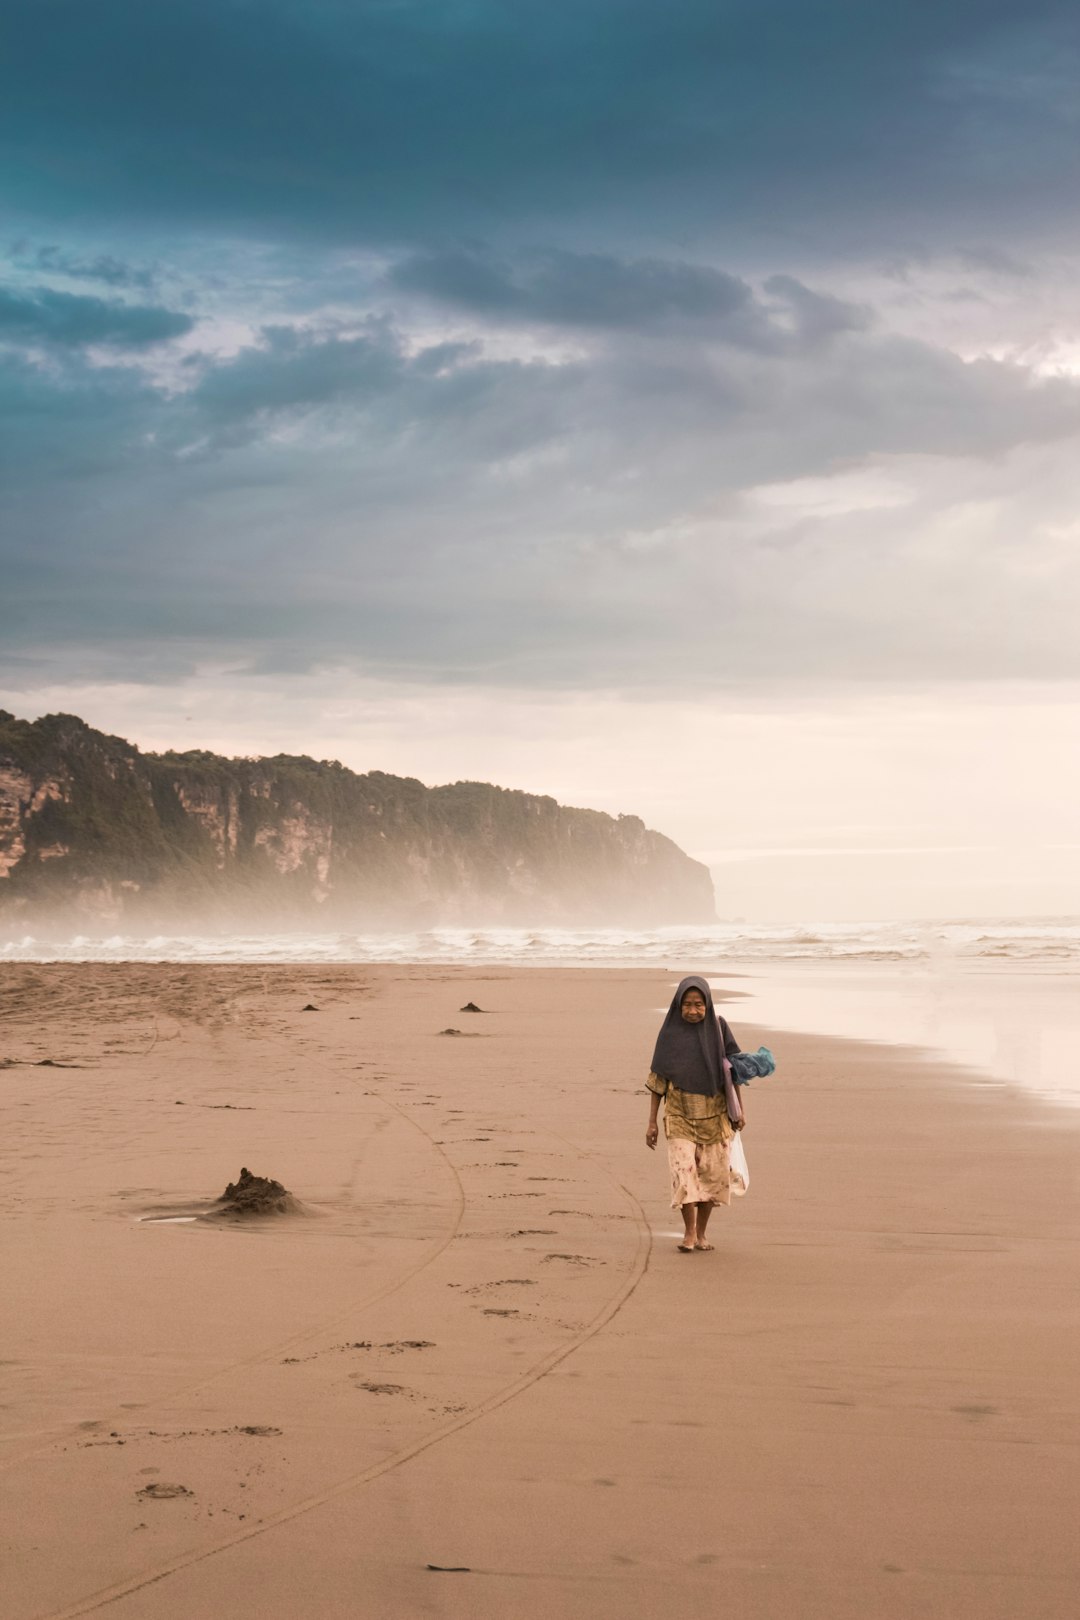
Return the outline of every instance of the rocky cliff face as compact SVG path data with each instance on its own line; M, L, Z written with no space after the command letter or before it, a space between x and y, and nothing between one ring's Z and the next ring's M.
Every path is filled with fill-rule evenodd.
M709 871L636 818L565 807L548 798L466 781L436 788L378 772L359 775L336 763L297 757L231 760L200 751L148 755L65 714L25 723L0 710L0 919L8 926L43 918L154 928L187 924L328 926L339 928L449 924L612 924L644 926L714 920Z

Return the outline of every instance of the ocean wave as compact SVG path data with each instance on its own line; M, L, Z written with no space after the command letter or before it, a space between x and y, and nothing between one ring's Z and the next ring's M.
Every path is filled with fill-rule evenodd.
M0 941L0 959L11 962L118 961L214 963L316 962L552 966L665 966L765 961L911 962L975 958L1080 966L1080 919L1062 919L950 920L928 923L754 925L728 922L705 927L651 929L430 928L424 931L236 934L76 935L62 940L26 933Z

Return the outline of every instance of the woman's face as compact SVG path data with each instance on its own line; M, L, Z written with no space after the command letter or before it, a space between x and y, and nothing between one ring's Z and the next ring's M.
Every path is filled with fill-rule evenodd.
M682 1019L693 1024L700 1024L704 1019L707 1012L705 998L699 990L692 988L685 993L681 1001L680 1007Z

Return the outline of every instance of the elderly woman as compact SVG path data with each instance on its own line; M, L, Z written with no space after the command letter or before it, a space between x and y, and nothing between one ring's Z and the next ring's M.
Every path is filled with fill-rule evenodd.
M645 1143L654 1150L658 1137L657 1121L660 1099L664 1098L664 1123L673 1188L672 1207L681 1209L685 1231L677 1249L683 1253L713 1249L705 1234L713 1206L730 1205L732 1194L746 1191L744 1176L731 1168L731 1146L736 1132L743 1130L744 1115L729 1061L740 1050L726 1021L714 1012L710 987L704 978L693 976L681 980L658 1036L647 1085L650 1095L650 1114Z

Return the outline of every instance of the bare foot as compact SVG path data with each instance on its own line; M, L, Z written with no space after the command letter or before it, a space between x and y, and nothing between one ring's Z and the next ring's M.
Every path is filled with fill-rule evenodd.
M677 1245L679 1252L686 1253L694 1252L696 1246L693 1240L681 1242Z
M714 1250L715 1245L710 1242L698 1239L693 1246L699 1251L710 1252Z

